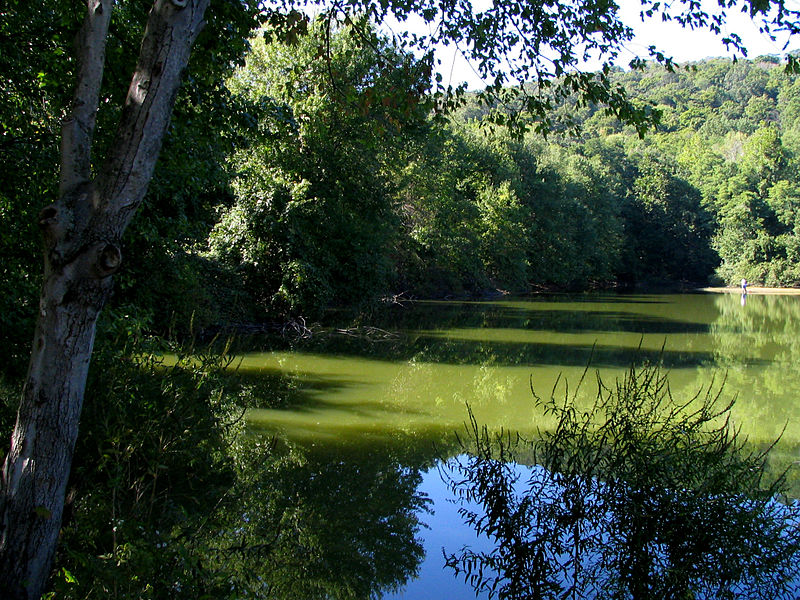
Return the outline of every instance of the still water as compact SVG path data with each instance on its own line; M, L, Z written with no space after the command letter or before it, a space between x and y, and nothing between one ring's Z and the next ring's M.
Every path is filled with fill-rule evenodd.
M443 568L442 550L455 552L464 544L480 544L462 524L436 468L438 461L460 453L468 404L481 425L531 435L550 424L534 407L533 392L543 397L577 394L577 402L592 402L597 388L596 377L610 384L634 362L660 362L668 369L671 391L676 398L688 398L712 382L725 399L737 396L733 415L743 434L754 444L767 444L782 435L775 459L790 465L798 456L800 437L800 296L751 295L745 299L733 294L547 296L477 302L419 302L402 307L394 306L370 327L328 328L290 351L282 350L246 354L239 370L261 382L272 408L249 411L250 430L276 436L304 457L304 476L314 480L304 491L315 496L302 501L353 510L347 531L331 532L332 553L351 557L329 571L332 577L375 579L370 592L397 598L473 598L475 593Z

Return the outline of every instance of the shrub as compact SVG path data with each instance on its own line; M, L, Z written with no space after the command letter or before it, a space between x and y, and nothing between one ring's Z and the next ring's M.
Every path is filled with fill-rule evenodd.
M479 589L502 599L543 598L792 598L800 563L800 533L796 527L800 506L780 502L786 481L782 475L766 482L768 451L749 450L729 421L733 402L722 405L713 384L687 401L679 402L671 395L666 377L658 367L631 368L611 389L598 378L597 399L587 410L579 410L568 394L563 401L536 399L536 404L557 421L554 428L529 441L481 428L471 416L469 431L475 449L471 457L450 462L449 485L464 503L460 511L467 523L494 542L492 551L479 553L466 548L447 557L448 565ZM522 455L536 465L525 482L513 461Z

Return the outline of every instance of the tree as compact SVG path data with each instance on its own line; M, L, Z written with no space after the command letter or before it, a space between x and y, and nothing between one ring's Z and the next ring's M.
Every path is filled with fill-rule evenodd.
M169 122L180 80L210 0L156 0L148 16L138 60L119 118L121 123L99 167L93 170L92 155L109 26L114 10L114 0L87 0L87 14L78 39L75 95L62 127L58 200L41 211L38 221L44 238L44 276L30 362L9 452L5 459L0 496L0 588L11 598L38 598L45 586L58 536L72 454L77 433L97 318L112 291L112 277L122 265L121 237L144 199ZM493 83L480 96L495 110L494 121L518 126L523 110L531 115L534 129L545 130L552 124L555 104L576 93L580 105L605 102L608 111L643 131L655 118L650 106L631 103L621 86L610 82L611 62L632 37L632 30L620 21L616 4L603 0L574 6L541 2L520 4L511 0L500 0L484 11L475 11L468 0L427 0L417 3L359 0L328 5L322 0L311 0L330 20L348 20L355 11L379 21L391 14L403 20L413 11L434 27L431 36L404 36L400 42L417 48L448 40L463 44L482 75ZM671 15L659 2L643 1L643 15L672 18L689 27L706 27L718 33L725 20L725 7L710 15L692 1L681 1ZM781 27L797 33L800 14L779 3L772 15L770 2L741 0L752 16L763 15L764 29ZM295 10L286 15L268 11L288 36L305 20ZM606 58L601 71L591 74L579 71L580 60L594 56ZM438 90L444 107L453 106L453 90ZM653 48L650 55L671 67L671 60ZM732 34L726 41L739 49L741 41ZM137 3L125 2L118 10L138 8ZM509 108L497 104L498 99L516 102ZM503 87L532 80L533 86ZM789 57L789 66L798 69L798 59Z
M104 163L96 174L92 173L91 155L108 31L114 5L113 0L90 0L80 36L77 83L71 111L63 122L59 200L41 211L39 218L45 245L45 272L31 358L9 453L5 459L0 507L0 586L11 598L38 598L42 592L52 563L63 510L65 490L75 444L97 317L111 292L112 277L122 263L120 244L122 234L144 198L169 121L175 97L193 43L200 31L209 0L158 0L151 10L138 59L125 102L117 135Z
M364 304L386 289L395 229L393 194L396 184L389 179L406 153L405 146L426 129L430 106L426 96L430 83L430 67L395 49L388 39L377 34L372 24L357 22L332 30L331 24L320 18L309 24L307 33L289 41L254 39L245 67L236 72L229 85L239 94L270 108L261 120L250 145L230 158L238 175L233 183L235 203L222 217L210 236L211 255L236 272L249 293L258 295L257 302L272 312L313 314L331 304ZM321 46L329 48L325 62L317 59Z
M631 196L626 210L628 237L626 241L628 269L635 278L649 277L665 280L705 281L714 268L714 255L710 247L711 228L709 215L701 208L700 193L680 176L675 167L650 152L635 156L638 173L632 185Z

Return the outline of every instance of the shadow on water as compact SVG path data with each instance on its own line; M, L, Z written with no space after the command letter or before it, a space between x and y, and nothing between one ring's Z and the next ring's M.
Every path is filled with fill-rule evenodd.
M564 297L525 301L419 303L412 308L392 310L392 320L372 323L391 334L376 340L356 325L345 334L333 333L335 327L296 348L246 356L240 371L254 388L249 421L253 439L276 435L286 437L286 464L274 473L256 474L257 486L281 508L272 508L262 526L267 529L293 513L292 506L298 505L301 533L316 536L310 558L320 582L327 577L327 597L351 597L335 586L358 586L361 593L389 594L420 573L424 577L393 597L419 599L435 597L474 598L468 586L440 593L441 580L426 580L431 571L440 574L441 546L461 537L456 522L442 520L448 500L434 481L423 485L421 472L431 474L432 465L461 451L452 433L463 430L466 400L471 400L478 414L493 418L483 411L505 411L508 424L527 429L550 426L534 410L529 387L530 374L566 372L567 379L578 377L591 358L592 367L612 371L630 366L632 360L659 362L671 370L670 381L674 394L683 399L718 376L717 385L726 378L724 399L737 395L734 422L744 423L753 448L774 440L788 422L783 442L772 452L771 471L779 471L800 457L800 405L792 391L800 388L800 302L794 299L751 298L744 308L737 297L695 296L684 301L670 297ZM287 568L274 574L285 597L313 597ZM304 565L301 555L308 550L288 538L282 542L287 559ZM788 482L793 491L800 489L796 469L789 469ZM547 393L551 389L536 379L537 391ZM339 565L333 549L348 556ZM436 516L426 512L431 499ZM445 541L423 544L422 538ZM431 532L419 528L429 523Z
M422 519L428 512L429 500L419 489L422 471L430 467L432 457L413 452L414 445L383 447L376 445L346 448L329 445L277 444L254 430L241 444L239 451L245 472L249 474L242 500L230 514L229 540L222 536L216 543L248 550L242 556L242 569L250 570L258 592L276 600L303 598L376 598L401 586L418 572L424 553L419 533Z
M644 317L623 313L608 311L587 313L576 318L575 311L565 310L563 311L545 311L527 314L521 318L519 324L525 329L546 329L570 332L598 332L619 331L639 333L667 334L676 333L704 333L708 331L708 324L652 317ZM485 320L484 326L502 328L516 325L518 319L510 315Z
M582 330L614 331L617 320L626 325L623 330L644 332L661 324L668 331L705 331L716 315L715 307L702 295L636 297L609 295L585 295L581 296L536 296L528 298L491 301L428 301L414 302L401 307L394 306L369 316L370 324L399 331L469 327L525 328L526 322L532 329L542 325L551 330L553 323ZM325 322L330 325L349 321L335 311ZM690 305L687 311L687 297Z
M593 347L597 345L595 356L599 366L628 366L632 352L646 336L648 341L640 352L648 352L648 358L655 358L670 337L681 337L681 342L674 344L667 343L663 359L671 366L686 366L702 364L714 358L703 350L683 342L683 338L701 338L708 335L710 324L717 315L712 303L696 303L688 311L677 302L644 297L638 299L588 296L577 300L573 297L540 299L529 301L476 302L420 302L405 308L393 308L373 318L370 324L389 333L387 337L379 339L353 334L344 324L328 321L322 331L294 346L292 351L392 361L421 360L446 364L484 364L488 361L498 365L516 366L533 365L585 365ZM250 349L278 349L274 342L260 338L250 338ZM626 306L626 310L612 308L615 302ZM646 311L639 310L640 305L647 307Z
M654 341L651 348L638 347L641 337L631 337L628 345L613 346L595 345L602 338L588 339L583 343L535 342L512 342L467 340L435 335L422 334L407 343L387 344L369 344L350 339L337 339L314 348L314 353L326 353L343 357L357 357L394 362L412 360L442 364L459 365L530 366L543 365L573 367L583 367L590 363L596 367L624 367L629 365L634 357L644 360L659 361L670 367L691 367L707 364L714 359L713 353L699 350L661 350L667 339L662 337Z
M359 380L335 375L324 375L308 372L298 372L288 373L280 369L263 366L252 368L238 366L237 374L242 386L247 389L248 409L276 409L281 408L310 409L320 399L357 386L361 383Z

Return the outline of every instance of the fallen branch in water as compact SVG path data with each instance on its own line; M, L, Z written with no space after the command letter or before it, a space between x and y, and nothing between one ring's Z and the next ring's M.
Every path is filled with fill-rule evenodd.
M370 341L396 339L399 337L397 333L370 326L360 326L362 327L342 328L334 329L334 333L351 337L370 340Z

